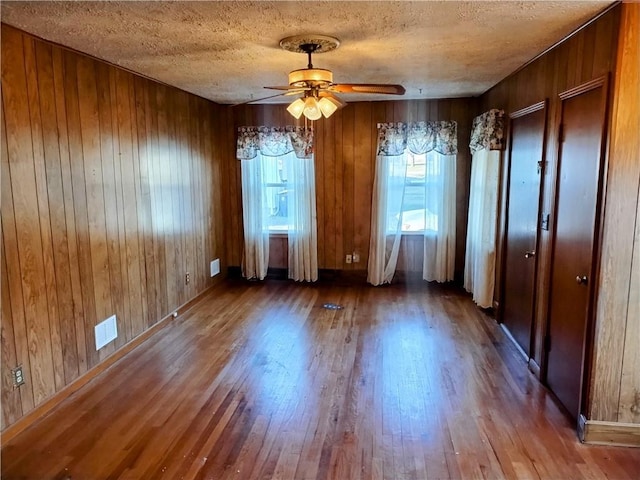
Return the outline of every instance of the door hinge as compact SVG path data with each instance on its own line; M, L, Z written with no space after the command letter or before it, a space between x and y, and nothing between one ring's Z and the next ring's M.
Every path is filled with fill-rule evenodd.
M546 352L549 352L551 349L551 339L550 335L546 335L544 339L544 348Z

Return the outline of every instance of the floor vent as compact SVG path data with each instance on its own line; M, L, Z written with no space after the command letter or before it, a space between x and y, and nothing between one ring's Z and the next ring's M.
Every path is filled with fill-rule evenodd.
M343 306L338 304L332 303L325 303L324 305L323 303L323 308L333 310L339 310L343 309Z

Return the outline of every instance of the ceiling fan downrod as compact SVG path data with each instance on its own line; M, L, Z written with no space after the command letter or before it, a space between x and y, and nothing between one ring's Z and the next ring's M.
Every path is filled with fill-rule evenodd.
M300 44L299 48L303 51L308 55L308 64L307 68L309 69L313 69L314 68L312 62L312 53L313 53L320 48L320 44L310 43Z

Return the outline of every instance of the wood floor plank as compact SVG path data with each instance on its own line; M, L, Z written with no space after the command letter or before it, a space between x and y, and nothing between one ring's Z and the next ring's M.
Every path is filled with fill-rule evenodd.
M194 308L171 323L93 381L61 403L56 410L2 446L2 478L199 479L377 479L410 480L459 478L498 479L610 478L632 480L640 469L640 450L581 445L572 426L531 372L497 324L474 306L468 295L454 287L429 285L372 287L323 284L302 286L280 280L263 283L229 280ZM329 301L343 306L336 311L322 308Z

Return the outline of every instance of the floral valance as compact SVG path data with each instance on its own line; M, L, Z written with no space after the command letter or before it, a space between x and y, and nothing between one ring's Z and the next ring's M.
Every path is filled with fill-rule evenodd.
M280 156L294 151L298 158L311 158L313 154L313 128L292 126L282 127L268 127L260 126L258 127L238 127L238 134L236 157L241 160L256 158L258 151L265 156Z
M457 123L453 121L431 121L429 122L401 123L388 123L378 124L378 150L377 155L384 156L400 155L406 148L415 154L423 154L434 150L444 155L452 155L457 153Z
M470 147L472 153L482 149L495 150L502 150L504 147L503 137L504 129L504 110L492 109L473 119Z

